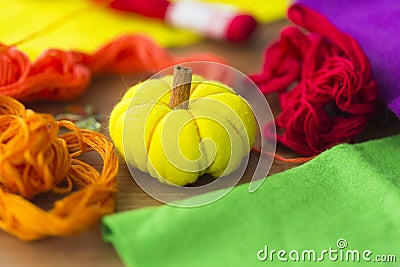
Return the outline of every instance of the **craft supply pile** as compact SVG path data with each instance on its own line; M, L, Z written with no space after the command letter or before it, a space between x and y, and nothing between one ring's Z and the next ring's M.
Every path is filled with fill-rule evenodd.
M397 16L400 4L395 0L355 2L343 8L341 1L298 0L292 3L288 1L213 1L122 0L26 1L0 1L7 14L0 17L4 29L0 30L0 230L24 241L52 238L71 238L100 226L103 241L111 243L125 266L256 266L264 261L279 266L265 248L285 251L310 249L321 251L342 239L349 242L349 249L371 252L368 259L375 262L374 253L398 256L400 235L399 212L399 130L385 134L394 136L379 139L377 118L392 117L396 126L400 115L400 53L400 42L394 41L398 28ZM247 183L236 186L222 198L199 207L186 208L184 204L165 203L156 208L121 211L118 207L119 183L131 178L120 175L121 168L133 168L165 194L172 194L162 188L196 188L220 179L228 179L244 164L262 164L269 156L277 165L285 161L287 171L272 175L265 173L255 191L250 194ZM255 114L256 106L240 92L246 85L216 68L206 67L216 79L209 79L185 64L200 61L229 66L231 59L212 52L192 49L177 53L181 47L210 42L218 48L238 47L245 52L260 39L261 30L278 21L287 21L275 40L263 46L262 65L256 73L241 70L265 97L265 105L278 107L270 121L261 125ZM136 75L136 81L127 83L122 95L115 94L111 110L97 114L93 106L104 96L92 92L95 82L108 76L123 78L127 75ZM50 114L39 111L51 103L64 107L64 112ZM149 77L167 68L175 69L173 74ZM260 144L270 142L274 152L265 151ZM214 192L194 196L200 199L208 199ZM300 261L292 255L283 256L288 261ZM361 135L368 136L367 142L358 143ZM93 97L82 101L88 93ZM208 255L194 261L202 253ZM339 247L339 251L346 252L346 247ZM39 110L29 109L32 104Z

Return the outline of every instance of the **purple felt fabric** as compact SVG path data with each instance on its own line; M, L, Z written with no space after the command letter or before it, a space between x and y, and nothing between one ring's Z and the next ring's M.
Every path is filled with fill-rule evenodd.
M400 118L400 0L380 0L382 1L371 0L297 0L298 3L304 4L316 10L325 15L337 26L343 31L353 36L361 45L370 59L374 78L378 81L379 87L379 94L381 98L394 113Z

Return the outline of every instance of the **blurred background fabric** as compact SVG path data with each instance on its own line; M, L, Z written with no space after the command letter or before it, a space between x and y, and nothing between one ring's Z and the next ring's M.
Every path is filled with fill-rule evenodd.
M27 0L18 0L12 1L0 0L1 9L0 14L0 22L2 26L0 30L0 42L6 45L15 45L33 60L45 50L51 48L79 51L85 53L90 53L122 35L133 34L143 34L149 36L158 44L165 47L182 46L191 44L201 40L201 36L193 32L181 29L176 29L166 25L162 21L127 12L116 11L90 0L71 0L67 1L57 0L48 1L44 0L31 1ZM259 0L255 1L224 0L223 2L235 5L240 9L250 12L261 22L269 22L284 17L289 2L285 0L274 1L270 0L264 1ZM260 6L266 7L261 9Z

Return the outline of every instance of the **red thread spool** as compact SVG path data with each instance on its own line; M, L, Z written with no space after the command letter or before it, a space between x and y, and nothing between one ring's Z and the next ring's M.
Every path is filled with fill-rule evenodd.
M364 129L369 115L375 112L377 96L377 84L371 77L370 65L368 59L359 45L351 36L340 31L322 15L300 4L293 4L288 11L288 16L298 27L293 26L285 28L281 33L281 38L267 49L265 53L265 61L262 74L252 75L252 79L260 88L263 93L278 92L281 109L281 113L275 121L278 132L277 140L299 154L308 156L317 154L336 144L349 141ZM268 137L272 134L267 124L264 129L264 135ZM300 27L310 32L305 34Z
M255 18L249 14L241 13L231 6L227 5L219 4L206 3L198 1L180 1L172 2L165 0L153 0L149 1L135 0L111 0L109 6L115 9L133 12L146 16L160 19L172 26L193 30L201 34L218 39L223 39L238 42L246 41L255 29L257 25ZM94 0L102 2L106 0Z

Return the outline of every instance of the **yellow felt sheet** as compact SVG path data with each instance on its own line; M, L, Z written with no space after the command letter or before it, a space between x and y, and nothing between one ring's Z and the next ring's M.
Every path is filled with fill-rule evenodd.
M200 39L198 35L188 31L175 29L164 25L162 21L137 15L118 12L111 9L95 5L87 0L34 0L0 0L0 42L7 45L11 45L21 40L25 39L18 47L32 59L36 58L41 52L49 48L56 48L64 50L75 50L90 53L119 36L123 34L141 33L150 36L159 44L163 46L177 46L190 44Z
M179 29L174 29L165 25L162 21L129 13L118 12L105 7L94 5L90 0L11 0L0 0L0 43L11 45L17 44L18 48L27 54L32 60L45 50L51 48L66 50L73 50L90 53L123 34L141 33L150 36L160 45L170 47L190 44L200 40L200 36L192 32ZM261 21L265 22L274 20L283 17L288 4L288 0L280 0L276 1L268 0L241 1L237 0L204 0L215 2L223 2L237 5L240 9L250 12Z

